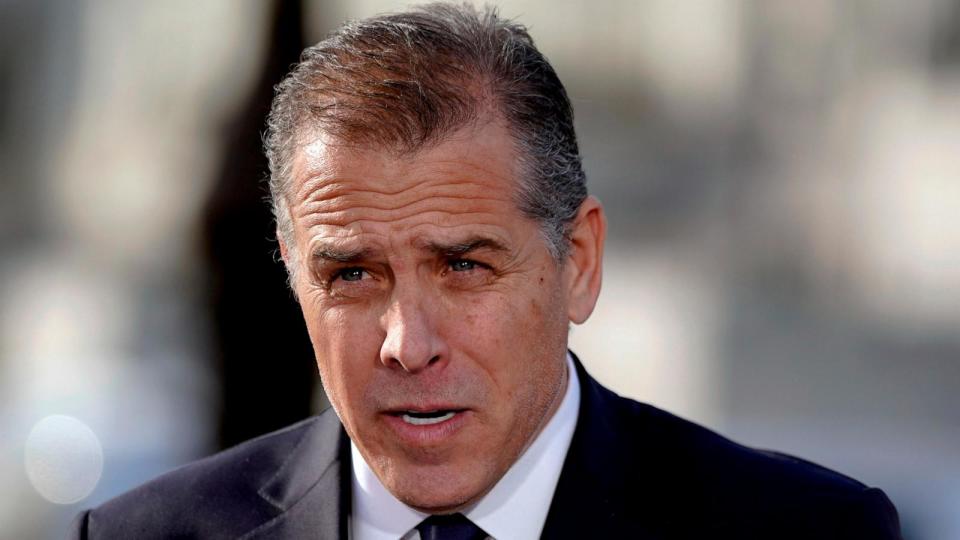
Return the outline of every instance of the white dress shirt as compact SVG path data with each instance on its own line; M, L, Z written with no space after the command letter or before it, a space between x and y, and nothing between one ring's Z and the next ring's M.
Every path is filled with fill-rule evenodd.
M560 406L533 442L490 491L476 503L461 512L496 540L532 540L540 537L577 421L580 400L579 381L572 360L567 354L568 383ZM352 513L350 517L350 537L354 540L419 540L419 533L413 528L428 516L409 507L397 499L385 488L358 451L357 447L351 443L352 468Z

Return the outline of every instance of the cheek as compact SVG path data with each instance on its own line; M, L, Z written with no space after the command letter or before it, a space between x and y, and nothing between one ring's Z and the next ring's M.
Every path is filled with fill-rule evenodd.
M371 321L361 313L340 308L334 308L316 312L310 316L305 312L309 332L324 389L331 401L338 405L360 398L360 389L364 388L375 367L381 342L375 321ZM337 410L344 410L340 405Z
M541 382L541 371L546 363L564 353L566 341L565 337L566 328L564 315L557 294L541 294L549 289L535 289L492 295L472 304L470 310L463 316L453 333L458 335L457 343L482 365L501 390L511 395L519 391L521 386L535 386Z

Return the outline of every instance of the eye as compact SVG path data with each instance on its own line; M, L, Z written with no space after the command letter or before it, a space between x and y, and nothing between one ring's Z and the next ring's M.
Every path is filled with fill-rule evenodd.
M353 282L362 280L365 272L362 268L351 267L353 268L346 268L342 270L338 271L335 277L348 282Z
M449 263L450 268L455 272L462 272L472 270L478 267L478 263L470 260L464 259L456 259Z

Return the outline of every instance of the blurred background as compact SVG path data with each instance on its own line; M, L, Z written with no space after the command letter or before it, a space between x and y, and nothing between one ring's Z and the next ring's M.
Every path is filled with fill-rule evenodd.
M908 539L960 539L960 2L943 0L809 1L666 0L568 1L502 0L501 13L524 22L569 88L591 190L606 203L610 224L604 290L592 320L572 331L571 346L597 378L622 393L697 421L746 444L792 452L885 489L898 507ZM72 516L170 468L311 414L324 405L298 308L286 290L266 204L260 138L273 87L306 44L314 43L344 20L402 8L407 2L372 1L38 2L0 1L0 513L1 538L61 538Z

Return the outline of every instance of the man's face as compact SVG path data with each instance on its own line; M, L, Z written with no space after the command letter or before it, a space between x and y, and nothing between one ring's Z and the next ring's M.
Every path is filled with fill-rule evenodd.
M465 128L443 142L411 156L397 157L389 153L317 141L303 148L295 160L290 206L295 228L295 241L300 263L295 283L327 395L351 438L384 485L404 503L425 511L452 511L475 501L493 486L527 446L558 405L566 385L565 356L570 296L576 280L570 264L559 265L550 255L537 223L521 214L514 201L518 168L509 133L496 121L480 127Z

